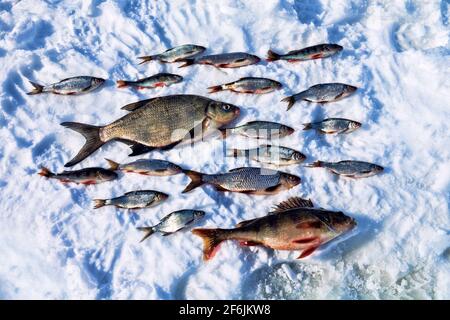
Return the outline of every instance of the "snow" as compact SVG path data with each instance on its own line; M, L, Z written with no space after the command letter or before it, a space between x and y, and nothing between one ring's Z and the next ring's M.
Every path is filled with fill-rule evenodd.
M243 1L235 0L205 1L69 1L0 1L0 195L0 254L0 298L53 299L255 299L449 299L449 202L450 196L449 102L450 94L449 1L426 0L390 1L377 0ZM209 96L242 107L241 123L257 119L280 122L298 129L295 133L279 142L307 154L307 161L356 159L373 162L387 167L383 175L355 181L334 176L324 170L293 166L282 169L303 177L302 185L274 196L249 196L242 194L221 194L208 187L181 194L189 179L181 174L169 177L146 177L130 174L121 176L120 180L95 186L67 186L37 176L40 164L59 172L84 142L82 136L58 125L65 120L104 125L125 114L120 106L149 97L180 93L207 95L207 87L235 80L243 76L264 76L284 83L283 90L261 96L239 95L226 91ZM136 226L154 224L171 211L187 208L206 210L207 216L196 226L231 227L241 220L265 215L272 206L291 196L305 196L323 208L340 210L357 219L358 229L305 260L297 261L298 252L275 252L261 248L241 248L234 242L224 243L214 259L206 264L201 260L202 240L186 231L167 237L155 235L142 244ZM207 54L242 50L263 57L269 48L282 52L324 42L339 43L345 50L334 58L291 64L282 61L222 71L202 65L180 69L174 64L151 63L139 66L137 56L159 52L176 45L192 43L208 47ZM222 141L215 139L195 146L153 153L149 156L168 160L191 169L212 173L248 164L242 159L222 158ZM287 113L281 99L317 83L338 81L360 87L352 97L324 106L299 102ZM110 79L103 89L83 96L25 95L32 89L27 79L46 84L76 75L91 75ZM155 189L171 194L169 200L156 208L129 212L109 207L93 211L91 199L116 196L135 189ZM149 76L165 70L185 76L185 82L157 90L137 91L116 89L113 80ZM346 136L323 136L311 131L301 131L302 124L326 117L346 117L363 123L362 128ZM74 168L107 165L104 158L127 162L128 149L123 145L112 142ZM254 147L258 142L235 136L227 140L227 147Z

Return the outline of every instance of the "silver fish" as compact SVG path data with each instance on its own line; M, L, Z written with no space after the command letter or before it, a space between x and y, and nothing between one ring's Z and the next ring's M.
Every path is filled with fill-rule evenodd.
M335 44L320 44L297 50L292 50L285 54L279 54L271 50L268 51L267 61L286 60L289 62L294 62L310 60L325 58L329 57L343 50L342 46Z
M43 93L51 93L65 95L73 95L90 92L101 86L105 81L105 79L88 76L78 76L64 79L59 82L46 86L41 85L31 81L28 81L33 85L34 89L26 94L33 95Z
M116 82L118 88L129 87L134 87L138 89L151 88L162 87L181 82L183 79L183 77L175 74L165 73L159 73L149 77L145 78L134 81L119 80Z
M344 98L354 93L357 89L357 87L350 85L339 83L325 83L312 86L306 90L297 94L285 98L280 101L288 102L287 110L289 110L297 101L302 100L310 102L323 103L331 102L339 100Z
M305 165L305 167L312 167L310 168L321 167L326 168L335 174L347 177L356 178L360 178L369 177L381 173L384 169L383 167L378 165L361 161L345 160L343 161L335 162L331 162L317 161L309 165Z
M187 45L182 45L169 49L162 53L154 55L138 57L138 59L143 60L138 64L142 64L150 61L157 60L164 63L182 62L187 58L191 58L203 53L206 49L205 47L191 44L185 44Z
M252 121L238 127L230 128L223 128L219 130L224 138L231 134L239 134L247 137L259 139L262 138L266 139L277 138L281 138L291 134L295 131L294 129L285 125L273 122L265 121Z
M306 158L306 156L299 152L290 148L280 146L266 145L262 145L258 147L253 149L227 149L227 157L244 157L249 158L254 161L281 166L286 165L297 164L303 162Z
M182 168L175 164L168 161L156 159L140 159L129 163L121 164L118 163L109 159L104 159L110 164L110 170L116 171L118 170L126 172L131 172L140 174L144 175L155 176L165 176L174 175L182 172Z
M188 210L181 210L173 212L163 218L157 225L150 227L138 227L137 229L146 233L140 242L142 242L154 233L158 232L165 236L169 235L178 231L184 228L195 221L200 219L205 216L205 211L186 209Z
M39 175L47 178L56 179L64 183L72 182L75 183L79 183L87 185L100 183L117 179L118 175L113 171L101 168L96 167L86 168L78 170L68 171L64 171L61 173L56 174L52 172L46 167L41 167L41 171L38 173Z
M157 205L166 200L170 196L166 194L158 191L150 190L141 190L135 191L128 192L121 196L115 198L109 199L94 199L95 204L94 209L97 209L104 206L114 206L119 208L130 209L138 209L152 207Z
M244 77L236 81L221 85L209 87L210 93L213 93L225 90L228 90L239 93L248 93L261 94L271 92L280 89L283 85L281 83L270 79L265 78L253 77Z
M331 134L350 133L356 130L361 127L361 123L355 121L342 118L330 118L317 122L309 123L305 123L303 130L307 130L314 129L324 134Z
M185 193L204 184L209 184L214 186L217 191L225 191L247 193L247 194L264 195L275 194L281 191L289 189L299 184L302 180L298 177L284 172L262 168L250 167L234 168L226 173L212 174L205 174L189 170L184 170L184 173L193 181L182 191Z
M250 65L258 63L260 60L260 58L254 55L242 52L235 52L231 53L227 53L211 55L203 56L198 58L192 59L186 59L183 65L180 66L180 68L196 64L212 65L218 68L236 68Z

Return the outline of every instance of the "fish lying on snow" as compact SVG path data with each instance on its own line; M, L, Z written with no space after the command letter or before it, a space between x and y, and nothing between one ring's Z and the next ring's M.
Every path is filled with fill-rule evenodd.
M356 130L361 127L361 123L352 120L340 118L329 118L318 122L306 123L304 125L304 129L302 130L307 130L314 129L321 133L326 134L333 134L350 133Z
M265 195L275 194L281 191L290 189L300 183L301 179L297 176L283 172L263 168L251 167L243 167L230 170L226 173L212 174L206 174L188 170L183 171L192 181L181 193L186 193L204 184L209 184L214 186L217 191L222 191L239 192L248 194Z
M191 58L200 54L204 52L206 49L205 47L191 44L185 44L187 45L176 46L178 47L171 48L162 53L154 55L137 57L142 60L140 64L155 60L165 63L182 62L187 58Z
M282 202L277 206L275 211L263 217L253 219L240 222L234 229L208 229L204 228L194 229L192 232L203 239L204 244L203 255L204 260L209 260L214 256L222 242L228 240L237 240L243 246L262 246L277 250L301 251L298 259L306 257L310 255L320 246L334 239L344 233L353 229L356 225L356 221L350 217L341 212L313 208L313 203L309 200L305 200L298 197L294 197Z
M208 93L213 93L221 91L228 90L239 93L246 93L261 94L268 93L281 88L282 84L277 81L265 78L251 77L245 77L236 81L221 85L214 86L207 88L211 91Z
M119 208L130 209L136 209L152 207L157 205L166 200L170 196L166 194L158 191L150 190L140 190L128 192L121 196L115 198L109 199L94 199L95 204L94 209L97 209L104 206L114 206Z
M27 93L29 95L33 95L43 93L51 93L65 95L73 95L85 93L92 91L96 89L102 85L105 81L105 79L88 76L78 76L64 79L56 83L46 86L41 85L30 81L34 88L32 91Z
M168 161L156 159L140 159L129 163L121 164L111 160L104 159L109 163L110 167L109 169L115 171L119 170L124 172L131 173L136 173L144 175L153 176L166 176L175 175L181 173L183 169L179 166L175 164Z
M138 89L151 88L162 87L181 82L183 79L183 77L175 74L165 73L159 73L149 77L145 78L134 81L118 80L117 85L118 88L129 87L133 87Z
M42 167L39 175L49 178L56 179L64 183L70 182L83 184L87 185L100 183L117 179L118 175L113 171L97 167L86 168L78 170L70 171L64 171L61 173L56 174L52 172L48 169L44 167Z
M302 100L310 102L323 103L331 102L339 100L344 98L354 93L357 89L357 87L345 84L339 83L324 83L312 86L306 90L297 94L287 97L281 100L281 101L289 103L287 109L288 111L297 101Z
M285 54L279 54L271 50L268 51L267 61L286 60L289 62L294 62L325 58L329 57L341 51L342 51L343 47L339 45L335 44L320 44L297 50L292 50Z
M237 134L248 137L257 139L264 138L262 139L281 138L287 136L291 134L295 131L294 129L285 125L273 122L265 121L252 121L239 126L232 128L225 128L219 129L222 134L224 138L232 134Z
M356 178L360 178L369 177L381 173L384 169L383 167L378 165L362 161L344 160L345 161L333 162L317 161L309 165L305 165L305 167L315 168L316 167L321 167L326 168L335 174L347 177Z
M302 163L306 158L306 156L299 152L290 148L280 146L270 145L260 145L259 147L252 149L227 149L226 157L244 157L249 158L254 161L281 166Z
M78 132L84 136L86 140L85 144L74 158L65 165L67 167L72 166L83 160L107 142L115 140L131 144L133 148L155 149L166 150L172 148L186 138L202 136L209 129L217 129L237 118L240 112L239 108L233 105L194 95L171 95L141 101L127 105L123 109L131 112L106 126L96 126L73 122L65 122L61 125Z
M254 64L260 62L260 58L254 55L242 52L235 52L231 53L227 53L211 55L208 55L193 59L186 59L183 65L180 66L180 68L196 64L210 65L214 66L218 68L235 68L242 67Z
M163 218L157 225L150 227L138 227L137 229L146 233L140 242L142 242L154 233L158 232L165 236L169 235L178 231L182 229L205 216L205 211L195 210L188 210L181 210L173 212Z

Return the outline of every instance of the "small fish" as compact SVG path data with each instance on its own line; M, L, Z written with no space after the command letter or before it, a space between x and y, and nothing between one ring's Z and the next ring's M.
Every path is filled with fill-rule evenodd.
M151 190L140 190L128 192L121 196L115 198L109 199L94 199L95 204L94 209L97 209L104 206L114 206L119 208L130 209L138 209L152 207L157 205L166 200L170 195L157 191Z
M242 67L254 64L260 62L260 58L254 55L246 53L240 52L232 52L234 53L229 53L210 55L203 56L195 59L186 59L183 65L180 66L180 68L196 64L212 65L218 68L235 68Z
M225 138L231 134L239 134L247 137L259 139L261 138L268 139L277 138L281 138L287 136L291 134L295 131L294 129L285 125L273 122L265 121L252 121L238 127L230 128L223 128L219 130L224 138Z
M303 162L306 158L306 156L299 152L290 148L279 146L266 145L262 145L257 148L244 150L240 149L227 149L227 157L246 157L258 162L277 165L280 166L286 165L297 164Z
M300 178L294 175L283 172L263 168L249 167L243 167L230 170L226 173L212 174L205 174L189 170L184 170L184 172L192 181L181 193L186 193L204 184L209 184L214 186L217 191L222 191L239 192L248 194L263 195L275 194L281 191L289 189L297 185L301 182Z
M261 94L268 93L281 88L282 84L279 82L269 79L265 78L253 77L244 77L236 81L221 85L214 86L207 88L211 91L208 93L213 93L225 90L228 90L239 93L246 93Z
M323 103L331 102L339 100L351 95L357 90L357 87L345 84L339 83L325 83L312 86L306 90L297 94L285 98L280 101L284 102L288 102L287 110L289 110L297 101L302 100L310 102Z
M285 54L278 54L271 50L268 51L267 61L286 60L289 62L294 62L325 58L329 57L343 50L342 46L335 44L320 44L314 46L308 47L298 50L292 50Z
M361 161L345 160L343 161L335 162L331 162L317 161L309 165L305 165L305 167L315 168L316 167L321 167L326 168L335 174L347 177L354 178L360 178L369 177L381 173L384 169L383 167L378 165Z
M146 233L140 242L142 242L154 233L159 232L164 236L166 236L176 232L184 228L195 221L200 219L205 216L205 211L186 209L188 210L181 210L173 212L163 218L157 225L150 227L138 227L137 229Z
M135 81L131 81L119 80L116 82L118 88L130 87L134 87L138 89L152 88L168 86L172 84L178 83L182 81L183 77L175 74L165 73L159 73L149 77L145 78Z
M318 122L309 123L305 123L303 130L307 130L314 129L324 134L333 134L350 133L360 128L362 124L356 121L340 118L329 118Z
M41 170L38 174L44 177L49 178L60 180L61 182L66 183L70 182L83 184L88 185L100 183L117 179L118 175L113 171L97 167L87 168L71 171L64 171L61 173L56 174L52 172L46 167L41 167Z
M61 80L62 81L46 86L45 86L29 81L33 85L34 89L30 92L27 93L27 95L33 95L43 93L51 93L65 95L73 95L90 92L96 89L102 85L105 81L105 79L88 76L79 76L77 77L73 77Z
M206 49L205 47L191 44L186 44L169 49L162 53L154 55L138 57L138 59L143 60L138 64L142 64L150 61L157 60L161 62L166 63L182 62L187 58L191 58L200 54L204 52Z
M202 238L204 243L203 256L203 260L209 260L214 256L223 241L232 240L238 240L241 246L262 246L277 250L301 250L298 260L310 255L318 248L324 244L353 229L356 225L356 221L350 217L341 212L313 208L312 202L298 197L293 197L279 204L274 211L265 216L240 222L234 229L214 229L200 228L192 230L192 233Z
M120 164L114 161L108 159L104 159L109 163L110 167L109 169L113 171L117 171L118 170L126 172L131 172L151 176L165 176L174 175L182 173L182 168L177 165L172 163L168 161L156 159L141 159L128 163L124 164Z

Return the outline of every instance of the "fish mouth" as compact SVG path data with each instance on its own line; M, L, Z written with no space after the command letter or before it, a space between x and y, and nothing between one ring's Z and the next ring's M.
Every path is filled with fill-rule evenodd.
M262 59L257 56L253 55L253 56L255 63L259 63L261 60Z
M349 93L351 93L355 92L358 88L356 86L348 85L348 88L347 89Z
M234 114L236 117L239 116L241 111L240 112L240 108L236 107L234 110Z

